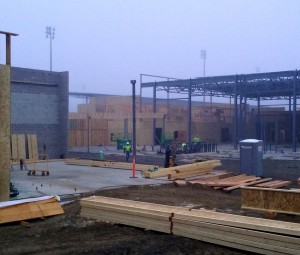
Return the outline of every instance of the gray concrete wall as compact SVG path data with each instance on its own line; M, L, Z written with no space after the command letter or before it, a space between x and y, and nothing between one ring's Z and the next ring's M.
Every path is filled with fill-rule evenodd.
M69 89L68 72L54 72L30 69L22 68L12 67L11 72L11 134L37 134L38 146L39 153L44 153L44 144L46 147L46 151L50 158L57 158L67 153L67 134Z

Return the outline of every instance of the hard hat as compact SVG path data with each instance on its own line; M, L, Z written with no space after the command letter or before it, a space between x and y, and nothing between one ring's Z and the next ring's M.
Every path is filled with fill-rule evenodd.
M128 144L129 144L129 142L125 143Z

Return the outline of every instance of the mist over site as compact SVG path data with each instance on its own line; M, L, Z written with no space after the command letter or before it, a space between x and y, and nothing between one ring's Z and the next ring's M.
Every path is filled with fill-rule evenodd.
M136 79L139 85L140 74L147 74L186 79L204 76L212 76L295 70L299 67L300 52L299 47L300 31L300 21L299 16L300 2L296 0L267 0L263 1L255 0L238 1L234 0L210 0L198 1L194 0L182 1L176 0L150 1L127 0L129 1L113 0L65 1L53 0L38 1L34 0L0 0L0 30L20 34L12 40L12 66L44 70L50 70L50 39L46 32L46 26L54 29L52 44L52 71L69 71L69 91L74 92L81 92L120 95L131 95L131 80ZM0 62L4 63L5 47L0 47ZM145 90L142 96L152 96L152 90ZM162 80L157 78L144 77L142 81ZM166 97L158 93L157 97ZM203 51L207 54L203 58ZM1 37L2 42L6 39Z

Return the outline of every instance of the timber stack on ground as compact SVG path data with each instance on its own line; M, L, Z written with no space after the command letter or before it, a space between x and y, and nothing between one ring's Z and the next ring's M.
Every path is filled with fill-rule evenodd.
M91 160L77 159L71 158L73 159L66 159L65 162L67 164L72 165L89 166L94 167L111 168L122 169L131 170L132 168L132 163L123 162L119 162L106 160ZM154 169L158 168L157 166L153 165L135 164L135 167L137 171L146 171L150 169Z
M211 187L215 189L221 189L228 192L232 191L239 188L249 186L253 187L266 188L272 188L274 189L286 187L291 185L291 181L281 180L274 180L271 178L264 178L253 175L248 175L244 174L236 175L232 172L226 172L218 170L212 170L209 174L205 174L198 176L195 178L188 178L185 180L175 180L175 183L182 186L187 184L192 185L199 185L204 186Z
M279 255L280 254L299 254L300 248L300 224L294 223L228 214L204 210L200 210L135 201L104 197L95 197L85 198L80 200L81 209L80 216L90 218L101 220L107 222L128 225L182 236L194 239L230 247L261 254Z
M189 164L177 166L166 168L162 168L154 169L152 172L151 170L143 171L145 178L149 178L168 177L169 180L182 179L189 177L195 176L211 172L215 167L220 166L221 166L221 164L220 160L210 160L208 161L200 162Z

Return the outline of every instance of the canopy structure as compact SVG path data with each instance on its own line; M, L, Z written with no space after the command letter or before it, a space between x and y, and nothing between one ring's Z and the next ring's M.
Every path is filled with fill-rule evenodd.
M261 101L266 100L288 100L289 111L291 112L293 117L292 126L292 134L293 151L296 151L296 122L297 100L300 96L300 75L298 70L289 71L262 73L233 75L223 76L203 77L191 79L178 79L166 77L142 74L140 76L140 87L141 99L143 89L148 88L153 88L153 112L156 112L156 95L159 90L167 93L167 98L169 98L169 94L173 93L178 94L185 94L187 99L189 116L187 123L188 139L191 143L191 124L192 126L191 111L192 97L203 96L230 98L234 99L233 141L235 149L239 139L246 138L244 127L246 126L246 110L247 100L253 100L257 101L258 115L260 114ZM160 79L166 79L166 81L143 82L143 76L148 76ZM261 139L260 134L253 138ZM155 129L155 119L153 125ZM259 120L259 126L261 124Z

